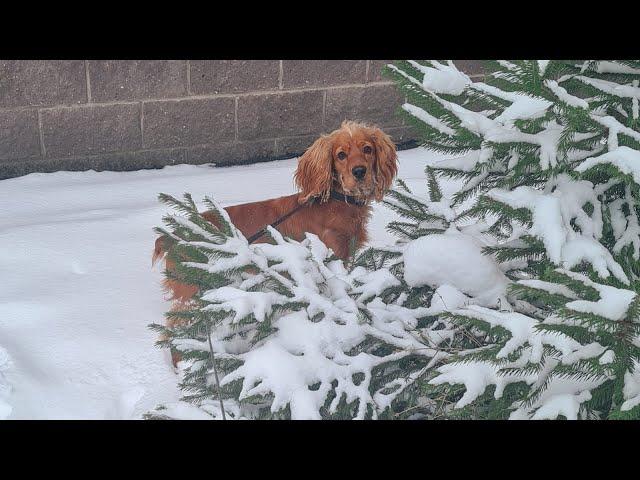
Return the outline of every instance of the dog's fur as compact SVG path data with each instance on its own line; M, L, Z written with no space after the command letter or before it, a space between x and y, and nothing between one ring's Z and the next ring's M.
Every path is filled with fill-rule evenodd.
M300 192L292 195L224 208L235 226L248 238L301 204L307 205L277 226L277 230L285 236L302 241L306 232L314 233L340 258L345 259L349 256L351 244L358 248L367 241L366 226L371 213L370 200L381 201L386 190L390 187L397 172L397 159L396 148L390 137L378 128L354 122L347 121L338 129L317 139L300 158L294 179ZM163 286L171 295L175 309L179 309L197 293L197 287L166 279ZM329 197L331 189L354 197L363 202L363 206L349 204ZM161 237L156 240L152 263L164 256L165 251ZM204 211L203 217L215 224L214 214ZM170 271L176 266L167 258L165 268ZM268 241L263 235L256 242Z

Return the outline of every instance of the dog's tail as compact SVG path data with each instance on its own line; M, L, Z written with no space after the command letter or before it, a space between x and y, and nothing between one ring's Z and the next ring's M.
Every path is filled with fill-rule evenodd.
M152 268L153 268L156 262L161 259L165 256L166 251L164 247L163 236L156 238L155 245L152 256Z

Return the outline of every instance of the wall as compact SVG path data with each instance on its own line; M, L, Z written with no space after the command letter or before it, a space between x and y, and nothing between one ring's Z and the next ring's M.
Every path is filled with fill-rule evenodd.
M345 119L355 119L377 124L388 132L400 146L411 144L412 132L394 114L402 99L390 81L379 74L384 60L263 60L55 61L0 60L0 179L18 176L33 172L48 172L60 170L131 170L183 163L197 164L210 162L226 165L292 157L303 152L318 135L333 130ZM468 74L481 74L480 61L455 61Z

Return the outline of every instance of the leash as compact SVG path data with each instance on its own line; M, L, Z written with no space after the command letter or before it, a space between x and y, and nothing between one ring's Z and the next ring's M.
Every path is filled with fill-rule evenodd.
M349 195L331 190L330 193L330 198L348 203L349 204L359 206L364 206L366 202ZM305 206L315 203L318 197L312 197L310 200L302 204L299 204L294 208L269 225L274 228L281 223L293 215ZM266 225L259 231L247 238L248 243L251 244L268 232Z

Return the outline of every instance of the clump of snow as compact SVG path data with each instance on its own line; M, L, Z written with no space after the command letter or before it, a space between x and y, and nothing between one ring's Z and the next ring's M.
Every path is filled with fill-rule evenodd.
M557 332L548 332L535 328L541 321L516 312L501 312L478 306L470 305L452 313L481 320L492 326L500 326L512 335L495 357L507 362L500 365L485 361L452 362L437 368L439 374L428 382L434 385L449 384L463 384L466 392L454 407L461 408L469 404L483 394L488 386L496 385L495 398L500 398L506 386L511 383L523 381L535 387L538 383L543 382L551 369L559 362L570 364L580 359L602 354L605 348L597 344L582 345L571 337ZM600 384L606 379L598 378L586 382L562 377L552 377L548 387L539 398L531 406L520 406L513 411L510 418L555 418L560 414L572 419L577 418L580 403L588 400L588 391ZM545 370L539 373L499 373L502 368L521 368L531 363L541 363L545 344L551 346L561 353L558 360L547 360ZM513 361L506 361L507 357L517 352L517 358Z
M536 134L530 134L522 132L516 129L504 128L499 128L488 131L485 136L485 140L496 143L505 143L520 142L533 144L539 146L540 167L544 170L556 166L558 162L557 157L558 145L564 128L554 121L546 124L543 130Z
M379 295L387 288L400 285L402 283L386 268L381 268L381 269L374 271L355 277L356 280L363 284L351 290L354 293L359 293L358 301L362 301Z
M612 350L607 350L599 359L599 363L602 365L610 364L614 362L615 358L615 352Z
M640 70L624 64L616 62L608 61L599 61L597 64L596 71L600 73L606 73L629 74L640 74Z
M575 169L579 172L584 172L592 168L597 165L604 164L611 164L621 171L622 173L630 175L639 186L640 184L640 151L635 150L625 146L619 146L619 147L596 157L592 157L587 159Z
M415 287L426 285L437 287L446 284L454 287L459 291L474 297L479 297L489 304L496 304L500 298L504 297L508 280L492 258L484 255L481 250L483 246L476 238L460 233L451 233L447 232L443 234L425 236L410 242L404 251L405 279L408 285Z
M625 400L621 406L621 411L628 411L640 404L640 365L637 360L634 363L632 371L625 372L624 381L623 394Z
M263 257L264 261L255 263L260 278L270 277L276 279L294 294L286 301L306 304L305 308L272 319L275 333L255 345L230 337L232 323L253 311L258 321L271 314L280 296L265 292L249 292L242 289L250 285L246 278L236 278L233 285L208 292L205 299L213 303L202 308L235 312L215 328L212 342L217 353L233 356L243 363L223 376L220 380L222 387L238 380L242 383L239 402L254 396L272 396L271 412L277 412L289 405L292 419L321 419L320 412L330 391L336 391L327 411L334 414L343 396L347 403L358 402L355 418L363 419L371 406L375 418L378 412L370 390L371 372L374 367L416 352L431 357L437 353L417 341L407 330L415 327L420 310L412 310L396 305L386 306L377 301L368 309L373 317L371 324L363 324L359 315L359 305L366 309L362 302L401 282L386 269L350 278L323 267L332 252L317 245L318 237L309 233L303 243L285 239L277 231L270 229L275 244L245 244L241 247ZM378 338L400 348L398 352L382 356L361 352L356 355L347 353L363 342L367 336ZM334 288L331 283L336 277L348 286L355 281L360 285L351 290ZM247 258L249 254L238 250L238 258ZM233 266L234 258L226 258L227 263ZM358 383L354 379L358 374L364 377ZM355 301L349 293L360 294ZM209 262L215 265L218 259L213 257ZM319 385L311 390L310 385Z
M455 131L451 128L438 119L427 112L423 109L417 106L405 102L402 106L403 109L433 128L442 133L448 135L454 135Z
M550 62L550 60L537 60L539 71L540 76L544 76L545 73L548 65Z
M589 313L602 316L612 320L620 320L624 318L631 303L637 295L634 291L626 289L622 289L593 282L589 278L584 275L566 270L558 270L561 272L597 290L600 298L596 302L583 300L575 300L567 303L567 307L580 312Z
M530 97L525 95L519 95L514 102L501 113L495 120L503 123L504 124L508 124L518 119L533 119L543 117L548 108L553 105L550 101L539 98Z
M624 98L640 98L640 89L635 85L626 85L610 81L582 76L576 76L575 78L586 84L590 85L608 94Z
M576 181L563 174L550 181L545 192L526 186L522 186L509 191L501 189L492 189L487 195L514 208L525 208L531 211L533 223L528 233L541 238L550 260L560 266L571 268L584 261L591 263L601 277L606 278L611 274L628 285L629 281L622 269L610 253L598 240L602 235L603 224L600 201L591 183L586 181ZM587 202L594 206L592 215L588 215L582 208ZM572 227L573 222L580 227L579 233Z
M429 309L429 315L435 315L447 311L452 311L469 304L469 297L465 295L458 289L448 284L443 284L436 289L433 295Z
M234 312L234 317L233 322L236 322L248 315L253 313L258 321L262 322L267 314L272 308L274 304L286 302L286 298L273 292L247 291L232 287L225 286L212 290L206 292L201 296L202 300L209 302L219 302L207 306L202 310L209 311L229 311Z
M571 106L586 109L588 109L589 105L587 101L578 97L572 95L568 93L566 89L559 85L557 81L552 80L548 79L550 80L545 80L545 85L562 101Z
M480 156L481 150L473 150L461 156L448 159L442 160L434 164L434 167L439 168L447 168L469 172L473 170L480 161Z
M468 362L464 363L452 363L446 364L438 368L439 375L429 381L429 384L436 385L447 384L464 384L465 388L465 392L455 405L456 408L462 408L468 405L485 392L487 385L496 385L495 398L500 398L505 388L508 384L508 380L507 376L502 376L498 374L498 370L492 365L486 362Z
M588 390L584 390L576 394L571 393L555 395L546 401L533 415L532 419L537 420L549 419L552 420L562 415L569 420L577 420L581 403L589 400L592 398L591 394Z
M564 285L560 284L543 281L535 279L529 279L531 280L524 279L526 280L520 280L516 283L529 287L538 289L543 290L549 293L562 295L569 298L577 298L576 294L570 289Z
M435 60L430 61L434 68L428 67L420 64L414 61L408 61L412 66L424 73L422 85L425 90L429 90L438 93L454 95L460 95L468 85L472 83L471 79L465 74L459 71L451 60L445 65Z

